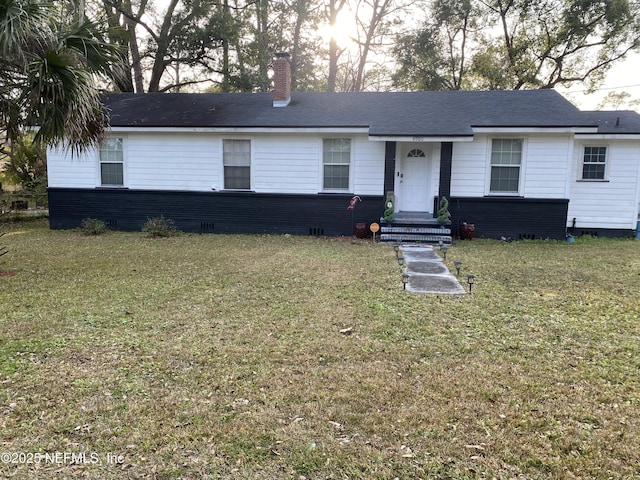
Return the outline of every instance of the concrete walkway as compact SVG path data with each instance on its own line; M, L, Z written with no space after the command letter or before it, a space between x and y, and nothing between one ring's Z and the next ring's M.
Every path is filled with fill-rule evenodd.
M406 273L410 276L406 287L408 291L419 293L454 294L463 294L467 292L460 284L455 276L450 273L447 267L432 246L418 245L401 245L399 249L407 264Z

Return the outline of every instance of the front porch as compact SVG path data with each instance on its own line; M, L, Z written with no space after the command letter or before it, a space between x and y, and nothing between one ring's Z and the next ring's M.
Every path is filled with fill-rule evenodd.
M381 231L380 240L384 242L395 242L404 243L408 242L417 243L439 244L450 245L452 240L450 227L440 225L430 212L397 212L393 221L388 222L381 218Z
M381 241L400 242L451 243L452 229L457 235L459 225L465 222L475 225L475 238L547 239L565 239L569 199L565 198L478 195L470 196L452 195L452 185L453 141L441 141L438 145L432 138L433 145L417 142L387 141L385 149L385 169L384 186L385 198L393 198L396 213L393 222L381 221ZM452 224L443 229L433 217L438 208L438 200L445 196L449 201L449 209ZM465 190L458 184L457 190Z
M452 142L441 139L414 138L403 141L387 141L385 152L385 173L384 190L387 198L392 197L396 211L394 219L390 223L381 218L381 241L390 242L408 242L436 244L451 244L451 229L440 225L434 216L437 211L439 198L443 196L449 197L451 184Z

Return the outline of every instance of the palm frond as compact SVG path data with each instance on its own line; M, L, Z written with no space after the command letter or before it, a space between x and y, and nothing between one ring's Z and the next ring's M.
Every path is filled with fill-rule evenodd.
M121 47L115 44L111 44L106 40L108 32L98 25L90 21L86 21L80 25L76 24L69 25L68 28L60 33L60 41L65 47L78 53L82 59L84 66L91 72L104 77L109 77L112 73L112 68L118 65L121 51Z
M76 52L68 49L48 52L46 56L35 59L31 62L29 73L31 87L25 102L29 105L30 121L39 126L35 139L49 143L60 143L76 152L95 144L103 135L107 127L107 117L91 73L79 66Z
M97 143L108 127L108 117L100 99L100 92L96 83L97 77L108 77L120 63L117 47L113 47L106 41L107 33L85 17L73 18L62 17L59 9L54 4L36 0L0 0L0 127L11 140L17 138L24 129L35 126L39 129L35 139L49 145L62 144L76 153Z
M50 26L54 11L51 5L25 0L1 0L0 5L0 51L2 58L6 59L16 56L20 57L25 47L33 47L40 43L47 42L54 36Z

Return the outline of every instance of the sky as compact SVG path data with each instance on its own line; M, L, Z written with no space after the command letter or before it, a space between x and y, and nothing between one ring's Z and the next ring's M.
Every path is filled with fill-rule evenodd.
M556 89L575 104L582 110L595 110L598 105L609 92L626 92L631 95L631 99L640 100L640 53L636 52L631 54L621 63L611 68L607 75L604 83L598 91L590 95L583 94L585 88L579 84L575 84L567 88L558 87ZM640 110L640 106L633 106L636 111ZM628 109L631 108L627 106L620 109ZM614 109L609 106L604 109Z
M630 100L640 100L640 52L635 53L631 52L626 59L610 69L602 86L595 93L587 95L584 93L587 87L577 83L565 88L556 86L557 90L582 110L596 110L608 93L615 92L625 92L631 95ZM333 36L341 47L349 46L352 42L349 37L357 35L355 20L352 13L344 9L338 16L337 23L333 28L328 25L322 26L318 32L321 37L327 40ZM640 110L640 105L632 106L624 105L619 108ZM607 106L602 109L613 109L613 106Z
M625 92L631 95L631 100L640 100L640 51L629 53L627 58L609 71L603 84L598 91L588 95L584 93L587 87L577 83L567 88L557 86L557 90L582 110L595 110L609 92ZM339 45L346 46L350 41L348 37L354 35L356 26L352 15L344 10L338 18L338 24L332 28L327 25L321 27L318 33L321 37L327 39L331 36L335 37ZM632 108L640 112L640 105L631 106L621 106L621 110ZM169 0L159 0L159 5L166 5ZM614 108L610 106L604 108L610 110Z

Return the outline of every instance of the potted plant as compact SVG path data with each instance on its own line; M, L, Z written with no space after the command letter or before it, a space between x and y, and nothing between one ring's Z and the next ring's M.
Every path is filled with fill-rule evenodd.
M438 213L437 218L438 223L442 226L446 225L451 224L451 215L448 209L449 203L446 196L440 197Z
M385 209L383 215L384 220L388 222L392 222L394 220L395 216L395 210L394 206L393 195L388 193L387 198L385 204Z

